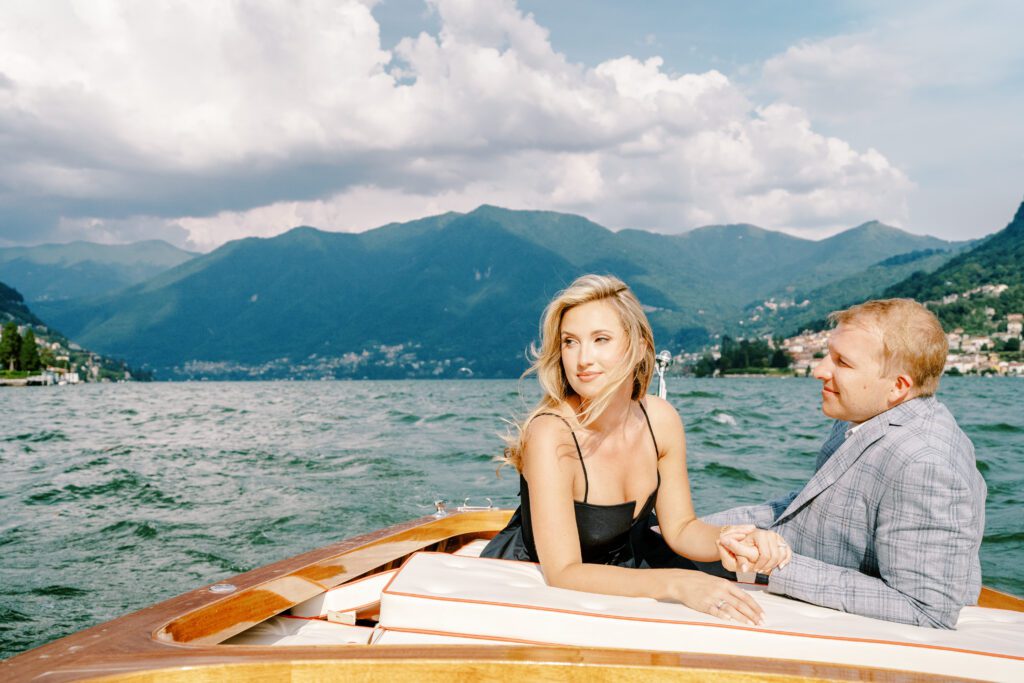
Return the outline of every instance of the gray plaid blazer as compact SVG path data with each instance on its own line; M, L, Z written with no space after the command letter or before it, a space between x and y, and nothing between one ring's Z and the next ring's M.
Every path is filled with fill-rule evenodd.
M767 504L736 508L705 517L705 521L718 525L749 523L776 531L788 541L794 553L791 564L770 574L767 591L786 595L814 604L880 619L939 628L954 628L962 605L975 604L981 588L979 549L984 529L986 486L976 466L973 445L944 406L933 397L912 399L872 418L847 437L851 424L837 420L819 453L815 474L801 490Z

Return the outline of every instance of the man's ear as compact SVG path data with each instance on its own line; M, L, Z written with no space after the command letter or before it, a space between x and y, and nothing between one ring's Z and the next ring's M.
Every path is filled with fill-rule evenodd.
M913 378L906 374L902 374L897 375L890 389L889 396L889 402L890 406L894 406L914 397L914 392L915 388Z

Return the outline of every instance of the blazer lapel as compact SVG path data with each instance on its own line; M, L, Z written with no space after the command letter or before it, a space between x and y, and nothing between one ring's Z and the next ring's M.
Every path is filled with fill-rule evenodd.
M845 440L825 462L786 509L776 520L775 524L781 523L830 486L858 460L865 450L885 434L889 423L888 417L884 413L862 424L855 433ZM831 438L825 446L830 446Z

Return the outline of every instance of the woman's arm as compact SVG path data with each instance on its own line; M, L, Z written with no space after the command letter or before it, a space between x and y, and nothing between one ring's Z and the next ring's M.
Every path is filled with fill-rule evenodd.
M681 419L675 409L665 400L648 395L646 401L657 441L663 453L658 465L662 482L657 501L657 512L660 529L666 542L676 553L698 561L709 562L721 560L729 571L752 569L766 573L790 560L790 551L781 537L775 532L757 529L752 525L737 525L717 526L698 519L693 506L686 463L685 433Z
M699 572L674 569L636 569L583 563L573 501L573 480L579 466L571 434L563 422L556 417L537 416L528 427L523 456L523 474L530 488L530 511L534 541L546 582L551 586L595 593L677 600L690 607L716 616L760 624L763 611L748 594L728 581ZM718 531L712 531L709 544L714 549Z
M670 548L678 554L695 560L708 562L719 560L720 555L717 542L721 533L730 529L705 523L697 518L692 501L686 463L685 433L681 419L675 409L665 400L648 395L645 400L657 442L661 450L659 464L661 483L656 503L658 521L663 537Z

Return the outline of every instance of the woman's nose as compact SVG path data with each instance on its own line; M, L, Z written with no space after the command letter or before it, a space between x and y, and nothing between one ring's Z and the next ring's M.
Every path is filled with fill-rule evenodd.
M582 343L579 348L578 363L583 366L588 365L592 363L592 349L590 344Z

